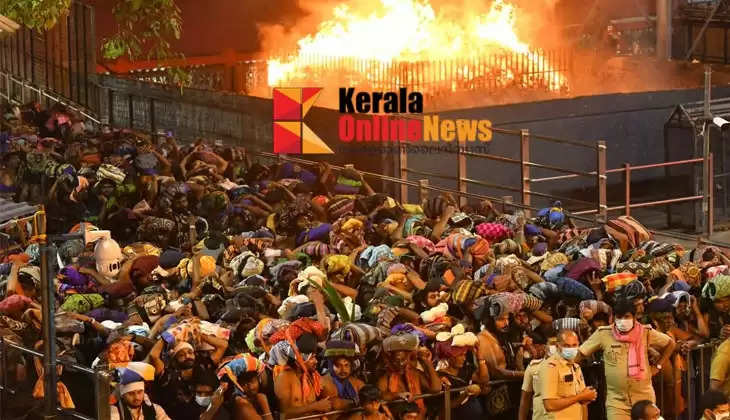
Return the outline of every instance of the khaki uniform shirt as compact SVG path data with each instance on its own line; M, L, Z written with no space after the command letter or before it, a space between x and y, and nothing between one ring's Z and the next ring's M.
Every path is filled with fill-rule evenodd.
M630 378L628 374L628 359L629 343L619 342L614 338L612 326L604 326L597 329L579 348L581 354L588 356L599 350L603 350L603 359L607 391L606 406L611 407L630 410L634 403L643 400L655 401L655 395L652 383L651 367L648 358L648 350L643 356L646 369L643 373L642 377L638 379ZM645 324L642 339L646 346L661 350L672 341L670 337L653 329Z
M538 376L541 389L541 394L542 400L549 399L560 399L577 395L585 389L586 387L580 366L572 362L565 359L558 354L555 354L544 361L540 366ZM547 412L544 408L542 401L544 415L543 419L552 420L577 420L583 418L583 412L584 406L580 403L575 403L564 409L559 411Z
M710 374L710 379L719 381L723 383L722 387L722 391L726 396L730 396L730 340L725 340L717 349L712 360Z
M545 414L544 406L542 400L542 396L538 374L540 366L545 359L540 359L536 360L532 360L524 372L524 375L522 387L522 391L533 394L532 401L532 419L536 420L544 418Z

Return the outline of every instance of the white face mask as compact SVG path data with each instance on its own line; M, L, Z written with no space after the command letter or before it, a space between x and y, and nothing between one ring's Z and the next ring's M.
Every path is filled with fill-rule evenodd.
M724 420L730 417L730 413L729 412L726 412L722 413L713 413L713 416L715 420Z
M549 345L548 348L548 356L550 356L556 353L557 349L555 345Z
M562 348L561 351L561 356L565 359L570 361L574 360L578 353L578 349L577 347L574 347L570 348Z
M633 328L634 324L634 320L632 319L616 319L615 323L616 327L620 332L624 332L625 333L629 331Z
M202 407L207 407L209 406L211 401L211 397L209 396L197 396L196 394L195 400L198 405Z

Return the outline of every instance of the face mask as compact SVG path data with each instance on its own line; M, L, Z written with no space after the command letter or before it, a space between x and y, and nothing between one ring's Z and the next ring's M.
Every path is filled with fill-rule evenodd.
M548 355L550 355L550 356L556 353L557 351L557 349L555 345L549 345L548 348Z
M730 417L730 413L729 412L725 412L723 413L719 413L717 414L713 413L713 416L715 420L724 420Z
M578 348L562 348L561 350L561 354L564 359L568 360L572 360L576 357L578 352Z
M618 319L614 322L617 328L620 332L625 332L623 333L630 331L633 327L634 326L633 319Z
M211 401L211 397L209 396L204 397L202 396L197 396L196 394L195 400L198 405L202 407L207 407L209 406Z
M663 420L665 419L661 416L659 416L657 420Z

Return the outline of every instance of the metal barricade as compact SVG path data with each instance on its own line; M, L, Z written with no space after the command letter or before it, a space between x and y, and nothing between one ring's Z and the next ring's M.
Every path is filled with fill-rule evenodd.
M93 388L94 408L94 413L84 413L74 410L63 409L57 406L57 412L65 418L74 418L84 420L109 420L110 414L109 398L111 393L110 377L106 372L98 371L73 363L58 359L57 363L63 366L70 371L83 373L89 378ZM8 397L19 395L18 384L8 378L8 355L12 352L18 352L23 356L37 357L42 358L44 354L12 343L0 337L0 419L12 419L8 403ZM89 395L76 395L76 401L81 401ZM42 400L36 400L40 403L28 408L28 412L39 406Z

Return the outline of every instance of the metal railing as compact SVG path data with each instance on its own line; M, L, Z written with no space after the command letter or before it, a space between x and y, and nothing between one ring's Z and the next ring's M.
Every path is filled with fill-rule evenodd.
M58 413L78 419L85 420L109 420L110 412L109 398L111 393L110 377L106 372L96 371L78 364L58 359L57 363L70 371L80 372L89 378L93 392L95 413L83 413L75 410L63 409L56 404ZM7 341L0 336L0 419L11 419L8 409L8 399L18 395L19 390L15 388L13 383L8 376L9 353L15 352L24 357L37 358L43 359L43 354L34 350L23 347ZM76 402L89 398L88 392L82 395L71 396ZM40 403L44 400L36 400Z
M96 59L95 14L93 8L79 1L74 1L65 15L59 19L58 23L50 29L43 31L37 31L22 27L14 34L0 41L0 69L38 88L55 92L55 96L62 96L89 109L98 110L98 89L94 81Z
M521 203L526 209L532 206L534 197L578 203L591 206L605 221L606 211L606 146L604 141L598 141L594 144L531 134L528 129L512 130L493 127L489 129L494 133L519 137L519 159L495 154L470 151L467 143L462 142L454 150L457 156L457 173L453 175L447 175L415 170L408 167L408 143L404 143L400 150L399 158L401 179L408 179L408 173L453 180L457 181L459 192L468 193L468 185L474 185L518 193L521 197ZM532 188L532 183L548 179L541 179L531 178L533 169L538 169L571 174L570 177L586 177L595 183L596 193L595 199L590 202L573 197L568 197L536 191ZM531 146L534 139L568 146L572 148L570 153L579 153L576 148L595 152L596 171L590 172L531 161ZM519 166L520 170L520 181L519 186L514 186L491 183L467 177L467 157L489 160ZM401 186L401 197L406 197L406 186ZM420 180L421 185L428 185L429 180Z

